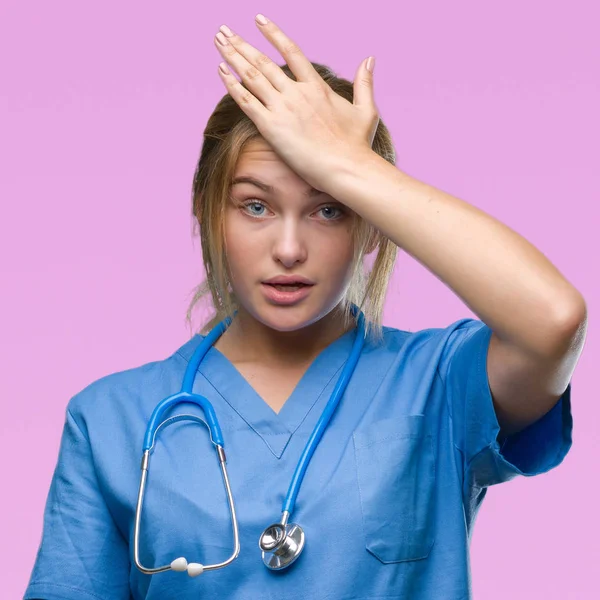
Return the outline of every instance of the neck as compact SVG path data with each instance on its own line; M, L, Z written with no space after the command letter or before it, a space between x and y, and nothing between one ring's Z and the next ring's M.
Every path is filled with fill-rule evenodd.
M288 366L311 362L327 346L353 328L353 324L344 328L341 310L337 308L315 323L294 331L278 331L261 323L240 307L231 324L217 341L214 346L233 363L254 362L277 366Z

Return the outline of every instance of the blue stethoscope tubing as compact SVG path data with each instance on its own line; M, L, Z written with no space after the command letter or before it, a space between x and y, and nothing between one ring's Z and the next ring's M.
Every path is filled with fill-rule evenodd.
M360 312L357 325L357 332L352 350L340 377L337 382L331 397L317 423L306 445L293 475L281 512L291 514L294 509L297 496L303 479L309 463L333 414L336 409L354 371L364 344L364 314ZM353 313L356 314L357 308L353 304Z
M167 570L186 571L192 576L230 564L239 555L239 539L234 505L225 464L224 439L214 408L207 398L192 392L195 377L202 360L213 345L231 323L231 317L227 317L211 330L196 349L188 362L180 392L166 398L155 407L148 422L143 442L142 473L136 511L136 525L134 535L134 562L143 573L152 574ZM234 553L228 560L214 565L188 564L185 558L181 557L162 567L150 568L144 567L139 560L139 530L144 491L150 456L157 432L163 424L162 419L165 413L178 404L184 402L190 402L200 407L204 413L212 442L217 450L228 497L234 532ZM283 504L281 522L273 524L266 529L259 544L263 551L263 560L270 569L279 570L294 562L304 547L304 533L298 525L288 523L289 517L293 511L300 488L309 463L351 378L361 354L365 339L364 314L352 303L352 313L357 319L357 331L351 352L329 400L304 448L292 478Z

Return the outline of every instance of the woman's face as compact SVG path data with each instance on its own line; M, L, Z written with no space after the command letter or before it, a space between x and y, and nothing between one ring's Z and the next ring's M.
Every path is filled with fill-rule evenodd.
M232 288L243 310L265 325L280 331L292 331L311 324L321 319L341 302L352 277L353 241L351 226L356 214L326 193L307 195L311 187L285 164L262 137L247 143L237 164L228 204L225 213L225 233L226 251ZM265 281L280 275L302 276L313 284L302 290L302 298L283 304L272 297L276 292ZM242 177L252 178L273 189L267 190L247 181L236 183Z

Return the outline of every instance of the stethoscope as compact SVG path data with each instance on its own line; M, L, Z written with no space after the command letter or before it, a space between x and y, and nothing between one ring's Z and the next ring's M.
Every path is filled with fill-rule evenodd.
M134 531L134 561L137 568L145 574L153 574L170 570L182 572L187 571L189 576L195 577L204 572L222 568L233 562L240 552L238 525L226 464L223 436L213 407L206 397L192 393L195 376L202 359L232 321L229 316L212 329L193 353L185 372L181 391L162 400L155 408L149 420L145 434L141 467L141 476L136 507ZM226 491L232 524L234 548L232 555L223 562L206 565L187 561L185 557L176 558L170 564L153 568L144 567L139 560L139 543L142 508L151 455L157 434L162 427L184 419L192 420L202 423L209 429L211 441L216 451ZM292 564L299 556L305 546L305 533L298 524L288 522L294 507L301 483L311 458L325 430L354 371L363 347L365 335L364 314L352 303L352 312L355 318L358 312L357 332L352 350L333 392L306 445L293 475L282 509L281 520L268 526L259 538L263 562L270 570L281 570ZM206 421L195 415L187 414L177 415L159 423L165 412L177 404L191 401L203 410Z

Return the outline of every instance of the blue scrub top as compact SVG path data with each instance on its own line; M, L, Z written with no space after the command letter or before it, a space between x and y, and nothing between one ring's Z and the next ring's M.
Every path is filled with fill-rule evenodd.
M492 330L479 320L462 319L446 327L410 332L384 326L384 344L377 346L367 342L350 383L310 463L291 520L303 526L307 542L301 557L289 568L275 573L264 567L257 541L264 528L277 520L296 464L350 353L357 329L351 330L325 348L313 362L278 415L261 398L223 354L211 347L199 369L193 390L207 397L215 408L224 435L229 474L239 520L241 553L231 566L194 577L171 571L149 576L138 571L132 560L134 514L139 482L143 438L147 422L157 402L180 390L186 364L204 336L196 335L168 358L101 378L70 399L57 465L46 504L42 540L24 599L66 600L275 599L349 600L388 598L419 600L471 598L469 543L475 519L488 487L521 475L531 476L547 472L561 463L572 444L571 384L553 409L533 425L497 444L498 425L487 380L486 355ZM181 420L160 430L152 457L145 499L140 547L142 563L150 567L167 564L179 556L205 564L226 560L233 548L228 506L219 466L204 425ZM182 403L172 413L203 414L196 406Z

